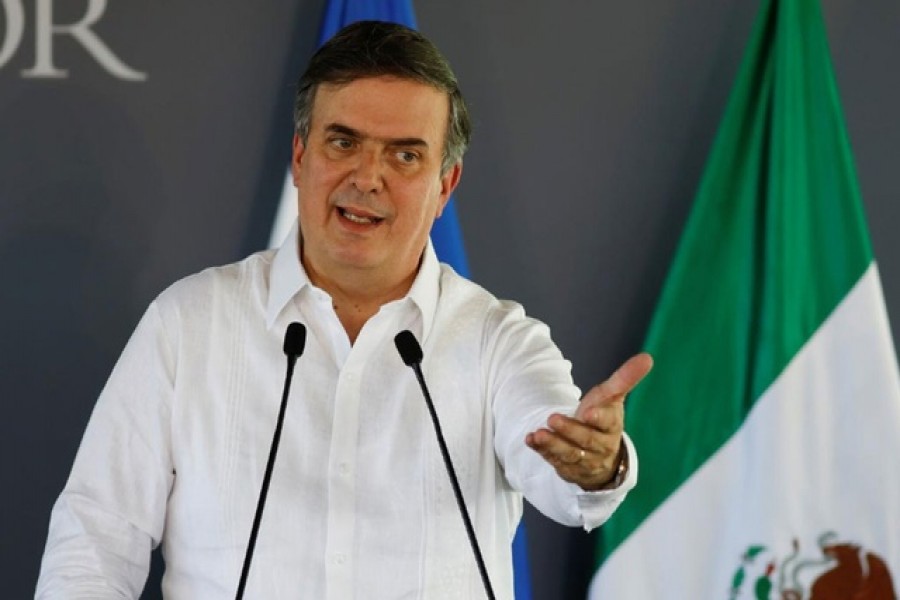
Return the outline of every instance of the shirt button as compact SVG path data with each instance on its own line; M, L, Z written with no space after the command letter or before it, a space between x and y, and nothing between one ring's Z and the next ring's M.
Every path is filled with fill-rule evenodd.
M338 553L340 554L335 555L334 560L336 564L341 565L345 564L346 560L346 555L342 553Z
M340 474L345 475L349 473L350 469L348 463L344 462L343 462L339 464L339 470Z

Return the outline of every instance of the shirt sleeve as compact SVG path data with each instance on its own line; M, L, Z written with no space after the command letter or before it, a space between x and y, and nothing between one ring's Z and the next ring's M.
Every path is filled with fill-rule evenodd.
M486 376L494 417L494 449L511 486L522 493L534 507L553 520L569 526L581 526L589 531L607 520L637 482L637 453L629 438L624 437L629 456L629 468L625 481L615 489L587 493L577 485L564 481L544 459L525 444L525 435L545 425L549 416L555 412L573 416L582 393L572 382L570 362L565 359L550 337L549 328L541 322L527 317L519 304L501 301L501 306L491 318L485 336Z
M147 579L151 549L159 544L164 526L166 502L174 480L174 471L170 453L170 411L173 392L174 365L173 354L165 334L158 308L154 302L144 315L123 352L98 400L77 453L70 476L51 513L49 531L36 591L36 598L92 598L138 598Z

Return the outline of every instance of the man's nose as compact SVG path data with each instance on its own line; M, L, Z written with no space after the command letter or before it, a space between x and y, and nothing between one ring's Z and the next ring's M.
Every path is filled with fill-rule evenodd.
M377 151L373 149L360 152L357 157L358 159L352 174L352 184L362 193L378 193L383 187L383 167L381 154Z

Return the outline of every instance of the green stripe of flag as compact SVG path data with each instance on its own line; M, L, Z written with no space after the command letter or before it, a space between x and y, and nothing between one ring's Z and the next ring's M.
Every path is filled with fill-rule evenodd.
M608 555L734 434L753 405L864 272L872 256L819 7L815 0L764 0L679 247L648 334L646 349L656 357L655 369L628 400L626 426L638 449L641 467L639 484L603 530L603 551Z

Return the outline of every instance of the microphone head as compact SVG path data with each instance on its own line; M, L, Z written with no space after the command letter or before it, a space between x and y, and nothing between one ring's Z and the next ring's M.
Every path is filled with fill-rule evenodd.
M298 322L292 322L287 328L284 338L283 350L287 356L297 358L302 354L305 346L306 336L306 329L304 325Z
M423 358L423 352L418 342L413 334L408 330L403 330L395 336L395 344L404 363L409 366L420 364Z

